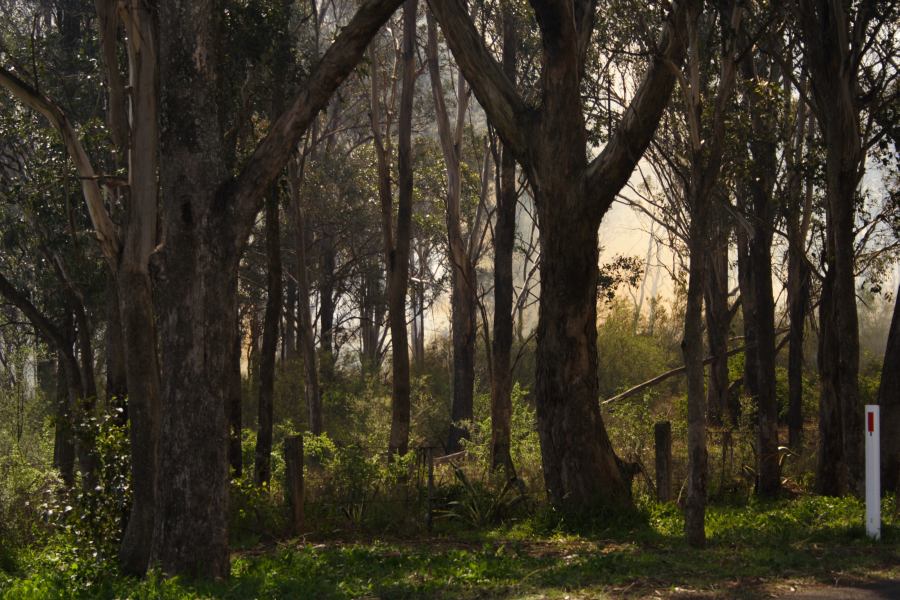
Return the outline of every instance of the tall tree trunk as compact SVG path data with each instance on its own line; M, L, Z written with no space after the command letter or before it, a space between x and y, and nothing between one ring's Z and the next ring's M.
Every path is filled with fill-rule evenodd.
M756 327L757 323L753 316L756 312L752 264L750 256L750 236L744 227L737 227L737 245L738 281L739 285L743 330L745 345L743 375L743 384L748 396L752 398L758 397L758 376L757 343L758 333ZM748 206L747 195L745 191L738 191L738 209L744 209Z
M163 572L210 579L228 578L229 564L227 524L228 486L227 422L224 403L228 393L227 377L237 303L238 234L218 189L227 176L220 115L219 71L221 15L212 5L175 2L159 4L160 42L160 187L162 203L162 235L166 242L162 249L159 274L159 318L162 366L161 391L162 416L159 443L158 507L150 561L159 565Z
M510 449L512 407L511 402L512 377L511 368L511 356L513 325L512 321L513 285L513 252L515 239L517 198L515 158L505 146L501 150L499 185L496 196L497 200L496 221L494 228L494 300L491 397L491 469L505 468L507 476L511 478L515 474ZM513 84L516 80L516 71L518 36L516 19L511 7L504 3L502 13L503 41L503 67L506 75Z
M776 392L774 299L772 285L772 263L771 248L774 225L775 209L773 195L777 172L777 155L776 124L773 116L776 108L759 91L764 78L773 74L774 68L756 60L748 53L741 64L745 82L744 102L751 116L752 132L749 146L753 169L746 183L751 201L750 214L751 235L748 241L748 267L751 272L752 309L744 314L745 320L750 320L756 333L756 360L757 454L758 494L767 497L776 496L780 489L780 471L778 455L778 406Z
M473 419L474 372L477 292L475 267L468 254L466 241L463 237L461 219L461 166L462 134L468 102L468 94L466 82L461 71L458 73L456 105L457 109L455 127L451 125L445 101L437 45L436 25L429 12L427 54L435 113L447 177L446 212L447 237L451 276L451 336L453 352L451 414L450 433L446 450L451 453L461 450L461 440L470 437L466 423Z
M900 493L900 421L900 285L894 298L895 304L884 359L878 396L880 406L882 427L881 444L882 476L882 489L887 492Z
M859 83L860 56L867 41L859 32L865 32L867 20L874 13L868 5L851 14L842 3L824 3L802 0L796 6L804 42L804 51L812 89L813 108L825 141L826 211L825 277L820 305L820 333L819 362L821 378L819 452L816 489L823 494L862 493L863 479L863 449L862 416L858 382L859 360L859 335L855 281L855 200L857 187L863 174L865 153L863 149L859 119L861 105Z
M129 1L124 11L120 8L128 36L130 124L129 167L130 199L123 243L115 273L125 348L125 366L128 385L128 411L132 466L132 508L120 547L119 562L124 572L141 576L148 568L156 518L156 499L158 476L158 449L161 419L161 384L154 299L150 273L150 257L157 245L158 211L158 148L159 140L158 117L158 46L155 14L146 3Z
M409 349L408 345L406 315L406 300L409 270L409 253L411 232L413 180L411 137L413 104L416 76L415 53L417 0L406 0L403 5L402 74L401 98L398 120L398 210L396 235L392 250L388 253L389 305L391 320L392 354L394 362L394 372L391 425L389 444L389 455L403 455L408 451L410 422Z
M271 477L271 461L273 426L273 401L275 366L279 326L282 303L282 274L280 250L279 214L278 191L273 189L266 204L266 248L268 272L267 281L267 297L264 320L263 338L260 362L260 383L258 401L258 426L255 453L254 478L257 485L267 485Z
M602 153L588 164L586 157L586 136L581 95L581 80L595 15L592 2L556 3L533 3L541 38L541 108L528 107L493 59L461 0L430 0L429 5L439 20L449 47L493 124L528 176L533 191L541 225L541 301L537 337L536 405L546 487L551 500L558 509L581 511L632 506L630 492L608 438L599 410L596 335L596 299L598 278L598 226L649 143L676 81L670 63L680 64L684 56L685 3L678 3L660 38L661 57L653 61L628 110Z
M298 329L298 341L303 356L305 376L305 393L307 408L309 430L315 435L321 434L324 430L321 393L319 382L313 325L309 302L310 294L306 248L306 217L301 194L301 184L304 173L303 166L293 161L289 164L290 200L293 216L295 253L297 261Z
M788 186L785 211L788 242L788 266L787 299L790 324L789 335L788 384L789 391L788 410L789 446L794 453L803 452L803 378L805 325L810 303L811 269L806 253L806 241L812 208L813 184L811 180L806 182L807 188L804 196L803 189L804 182L797 164L803 150L807 117L804 101L799 103L797 114L798 132L792 148L787 152ZM790 92L790 83L786 83Z
M692 209L690 229L690 269L682 348L686 369L688 394L688 476L685 509L685 531L688 543L695 547L703 547L705 543L705 512L707 496L708 458L706 443L706 416L704 380L702 322L703 294L707 269L706 250L707 223L706 206L700 206L695 196ZM694 176L692 180L696 182L698 178Z

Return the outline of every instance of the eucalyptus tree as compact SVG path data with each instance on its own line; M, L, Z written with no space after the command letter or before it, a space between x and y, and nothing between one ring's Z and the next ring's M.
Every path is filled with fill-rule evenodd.
M658 45L652 49L648 72L602 152L589 161L581 89L586 67L585 57L592 38L598 1L530 1L542 41L539 92L540 106L532 106L522 98L491 54L461 0L431 1L430 5L459 66L494 127L526 173L535 196L540 225L542 259L540 268L541 298L537 340L536 402L545 481L552 504L575 510L589 510L601 505L631 507L630 491L609 440L597 403L596 309L598 272L598 226L649 143L676 80L672 65L682 62L687 2L679 2L665 19Z
M825 148L825 171L826 241L824 255L825 271L819 307L819 366L821 385L816 489L823 494L861 493L863 478L862 408L859 390L859 329L856 302L856 244L858 189L864 172L867 151L887 133L877 129L878 116L895 97L898 74L895 66L899 48L897 43L898 3L867 0L848 3L797 0L792 6L802 38L805 65L810 77L810 104L822 134Z

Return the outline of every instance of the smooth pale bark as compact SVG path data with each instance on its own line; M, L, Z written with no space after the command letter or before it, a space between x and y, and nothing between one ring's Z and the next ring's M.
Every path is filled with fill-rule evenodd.
M508 477L515 475L510 449L512 407L511 402L512 379L511 366L511 355L513 328L512 317L513 289L513 257L516 223L516 209L518 203L515 160L510 151L502 147L499 169L499 184L496 196L497 205L494 229L494 303L491 382L491 469L504 468ZM502 59L504 73L515 84L518 40L517 23L514 13L508 4L504 4L502 9L503 49Z
M650 141L676 80L672 63L679 64L683 57L684 3L678 3L661 36L659 56L655 57L616 131L598 157L588 163L581 90L582 67L593 26L595 1L580 0L570 3L533 3L542 41L541 109L528 107L490 53L461 0L429 1L456 61L504 143L524 169L532 188L541 226L541 300L537 338L536 406L545 480L550 501L559 508L582 512L608 507L632 507L629 488L611 446L597 404L596 298L598 275L598 226Z
M257 485L268 485L271 478L271 462L273 427L273 402L276 355L282 304L282 273L281 260L278 191L273 189L266 203L265 218L267 269L267 296L264 319L262 347L260 361L260 381L258 397L258 408L257 435L255 451L254 480Z
M885 492L900 492L900 420L900 286L894 297L895 305L882 368L878 399L880 406L881 432L882 488Z
M821 381L818 462L816 488L821 494L836 495L851 492L861 495L863 482L863 459L862 408L859 392L859 334L855 282L855 239L854 198L865 166L859 118L862 102L859 82L860 54L868 40L864 38L868 21L875 14L870 5L863 6L851 16L842 3L800 0L795 6L804 44L804 52L812 90L812 106L825 142L826 217L825 272L819 310L820 340L818 361Z

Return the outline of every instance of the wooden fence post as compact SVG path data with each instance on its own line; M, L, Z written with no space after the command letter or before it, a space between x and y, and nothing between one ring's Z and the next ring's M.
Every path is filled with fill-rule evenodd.
M654 427L655 447L655 460L656 476L657 498L658 502L669 502L671 499L671 484L672 480L671 463L671 444L672 438L670 421L656 423Z
M303 442L302 435L293 435L285 438L284 443L285 473L285 495L290 510L291 520L291 528L294 535L298 535L302 532L304 524L304 517Z

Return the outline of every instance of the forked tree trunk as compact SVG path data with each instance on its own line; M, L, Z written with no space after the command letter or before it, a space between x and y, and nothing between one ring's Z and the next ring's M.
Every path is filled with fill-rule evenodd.
M652 137L676 79L670 63L680 64L684 54L685 3L678 3L660 38L661 55L651 65L619 126L600 155L588 164L580 80L595 17L593 3L581 0L571 3L533 3L542 41L541 74L541 108L528 107L493 59L461 0L430 0L429 5L439 20L446 38L460 68L501 137L526 172L535 197L541 228L541 302L537 335L536 405L545 479L549 498L558 509L583 511L632 506L630 491L608 439L598 406L596 303L598 276L598 229L601 219L628 178Z
M258 400L258 426L255 453L254 478L256 485L267 485L271 478L271 462L273 427L273 403L275 368L278 334L282 303L282 276L280 248L279 203L277 189L272 189L266 204L265 220L266 226L267 283L267 297L264 320L263 338L260 362L260 382Z

